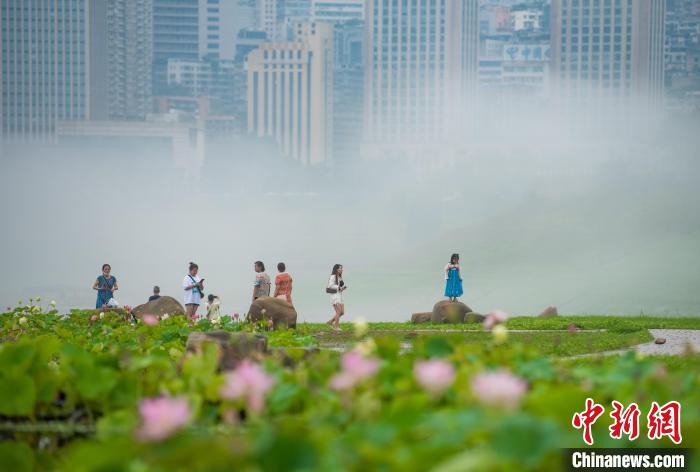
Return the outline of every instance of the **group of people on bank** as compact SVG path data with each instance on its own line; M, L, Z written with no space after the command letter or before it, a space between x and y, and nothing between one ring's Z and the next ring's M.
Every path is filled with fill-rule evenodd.
M195 263L190 261L187 275L183 278L182 287L184 292L183 297L186 316L193 320L197 318L197 310L204 299L204 279L198 275L199 266ZM334 312L332 318L326 323L339 330L339 319L345 314L342 294L347 288L342 278L343 267L339 264L334 264L326 289L330 297ZM114 298L114 292L119 289L116 277L111 274L111 265L103 264L102 273L95 281L92 288L97 291L96 308L118 306ZM286 264L280 261L277 265L278 272L274 280L275 287L273 297L284 301L293 306L292 297L293 279L286 269ZM265 264L261 261L255 261L254 265L255 275L253 286L252 299L253 303L257 298L270 296L272 283L270 277L265 271ZM220 301L216 295L208 294L206 303L207 319L217 319L220 315ZM160 288L156 285L148 301L157 300L160 296Z
M195 263L190 261L188 273L182 281L184 303L186 314L192 320L196 319L196 312L204 297L204 283L205 279L198 276L199 266ZM330 295L330 301L334 311L333 316L326 323L335 329L339 329L340 318L345 314L345 305L343 299L343 292L348 288L342 278L343 266L339 264L334 264L326 288L326 293ZM92 288L97 291L96 307L115 306L114 298L114 292L119 289L116 277L111 274L111 265L103 264L102 273L95 281ZM444 268L445 286L444 296L451 301L456 301L463 293L462 283L463 279L458 254L452 254L450 261ZM292 299L293 279L286 269L286 264L282 262L277 264L278 272L274 280L275 289L272 296L293 305ZM259 298L270 296L272 283L262 261L254 261L255 276L253 284L252 297L253 302ZM208 319L218 318L220 313L220 301L216 295L208 294L206 306ZM149 301L155 300L160 297L160 288L155 285L153 295L149 297Z

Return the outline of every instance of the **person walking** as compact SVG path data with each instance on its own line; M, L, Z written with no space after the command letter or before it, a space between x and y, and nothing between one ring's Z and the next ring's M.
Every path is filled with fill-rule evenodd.
M280 261L277 266L279 272L275 278L275 288L274 297L284 300L291 305L293 304L291 296L293 280L289 273L286 272L286 264Z
M450 262L445 267L445 278L446 282L444 296L448 298L451 302L457 301L457 298L463 295L463 292L461 268L459 262L459 254L456 253L451 255Z
M326 292L330 294L330 299L334 312L334 316L326 323L338 332L340 330L339 323L340 317L344 316L344 304L342 294L347 288L342 278L343 266L339 264L335 264L332 269L331 275L326 288Z
M203 285L204 279L198 277L198 265L190 261L189 266L189 273L183 278L184 300L186 315L190 320L194 321L196 318L196 312L204 295L203 290Z
M261 261L256 261L254 264L254 269L256 273L253 290L253 301L260 297L265 296L269 296L271 287L270 277L266 274L265 269L265 264Z
M96 308L102 308L108 305L113 297L113 292L118 290L117 279L111 275L111 266L108 264L103 264L102 269L102 274L98 276L93 285L93 290L97 290Z

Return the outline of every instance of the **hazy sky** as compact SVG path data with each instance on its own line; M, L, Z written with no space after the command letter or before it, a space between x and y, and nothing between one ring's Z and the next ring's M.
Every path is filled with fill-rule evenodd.
M273 277L277 261L285 261L295 281L294 301L301 321L320 321L329 318L332 310L324 287L334 262L345 265L347 317L363 316L371 320L407 320L412 312L429 311L445 289L442 269L453 251L462 254L466 303L482 313L498 308L517 314L535 313L552 304L565 313L700 314L700 195L697 190L700 119L696 116L617 126L580 125L557 116L532 116L482 122L465 131L458 145L439 166L428 157L356 163L335 168L305 169L263 153L246 140L209 151L198 184L184 181L162 144L100 142L35 148L22 145L3 152L0 185L2 229L0 239L4 269L0 281L0 301L3 307L34 296L57 300L61 309L94 306L95 292L90 289L104 262L110 263L122 289L115 296L123 304L137 305L145 300L156 283L164 293L182 299L181 283L190 260L198 263L208 292L220 295L225 313L245 312L250 302L254 260L262 259Z

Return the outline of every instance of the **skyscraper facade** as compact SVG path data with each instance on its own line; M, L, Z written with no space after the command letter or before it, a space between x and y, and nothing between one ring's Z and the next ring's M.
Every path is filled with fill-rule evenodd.
M662 105L664 74L664 23L665 5L664 0L553 0L551 12L552 40L552 83L555 88L555 97L565 106L622 111L630 111L630 106L658 108Z
M392 0L368 0L366 4L366 51L365 90L365 138L368 143L406 145L436 143L451 133L450 127L472 109L470 101L476 87L477 75L478 27L478 2L474 0L414 0L399 2Z
M312 15L314 20L318 21L341 22L355 20L364 21L365 0L313 0L312 7Z
M167 94L167 64L169 59L178 59L190 61L196 61L199 57L199 0L153 0L153 91L155 95ZM215 0L204 0L213 4Z
M152 0L90 0L89 27L89 60L90 120L143 120L151 108L152 39L153 35L152 22Z
M248 112L247 117L249 133L254 133L259 137L270 137L274 139L282 153L306 165L313 165L328 162L332 159L333 68L333 29L331 25L311 22L301 22L297 24L295 41L279 43L265 43L248 54Z
M89 116L88 32L89 10L88 0L63 0L52 2L31 2L24 0L3 0L0 12L0 21L2 29L0 61L2 71L0 128L2 141L29 142L53 140L55 125L58 120L83 120Z

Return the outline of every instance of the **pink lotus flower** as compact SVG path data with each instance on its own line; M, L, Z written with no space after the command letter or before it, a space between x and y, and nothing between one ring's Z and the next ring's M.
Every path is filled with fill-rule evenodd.
M145 325L152 326L156 325L158 322L158 318L156 315L148 314L144 314L142 318L142 320Z
M235 370L226 374L225 382L220 392L222 398L232 400L244 397L249 409L254 412L258 412L262 410L264 406L265 395L275 382L275 378L268 374L258 365L247 360L243 360Z
M483 327L487 330L491 330L495 326L499 324L505 323L510 316L505 312L500 310L495 310L487 314L486 318L483 323Z
M96 315L92 315L90 319L90 321L94 321L93 322L97 320L98 316L95 314Z
M521 398L527 389L527 385L524 380L504 370L499 371L483 372L475 376L471 382L471 390L475 397L482 403L486 405L499 406L508 409L515 409L519 405Z
M378 359L364 356L356 351L351 351L344 354L341 360L341 371L330 379L330 387L335 390L349 390L362 381L374 375L380 367Z
M142 422L142 426L137 432L137 436L144 441L160 441L166 438L172 434L190 421L191 417L191 411L188 403L186 399L181 397L174 398L166 397L145 399L140 403L139 408Z
M414 366L414 376L419 385L425 390L436 396L441 394L453 384L456 375L454 367L451 363L437 359L432 360L416 362Z

